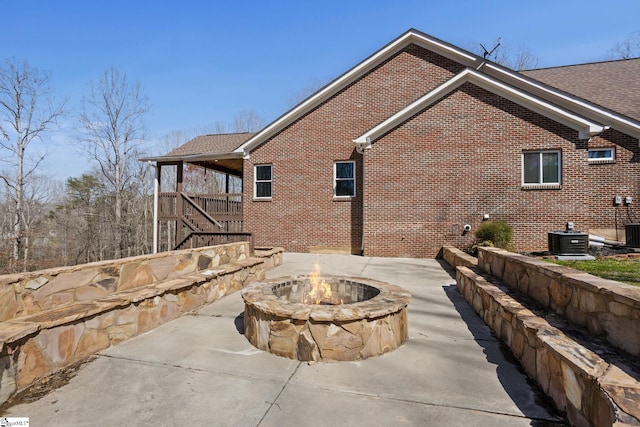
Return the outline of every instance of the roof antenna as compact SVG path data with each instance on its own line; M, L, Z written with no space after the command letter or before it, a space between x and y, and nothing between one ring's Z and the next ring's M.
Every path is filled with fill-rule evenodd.
M484 52L483 54L483 58L486 60L488 56L492 55L501 44L501 37L498 37L497 42L497 44L490 50L492 51L488 51L483 44L479 43L482 48Z

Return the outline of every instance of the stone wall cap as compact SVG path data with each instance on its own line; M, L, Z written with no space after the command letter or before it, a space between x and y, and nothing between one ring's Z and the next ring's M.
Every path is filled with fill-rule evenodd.
M79 319L91 316L104 311L104 307L96 302L84 302L82 303L76 303L48 310L25 316L19 318L21 322L31 322L39 324L43 328L47 329L64 324L71 323Z
M609 279L598 277L587 273L577 272L565 275L566 280L575 286L592 292L610 296L618 302L635 307L640 308L640 287L635 286Z
M246 305L253 306L263 312L279 317L292 318L298 320L310 320L325 322L335 321L340 322L346 322L367 319L374 319L401 310L408 305L411 298L411 294L399 286L365 278L340 276L339 279L362 283L376 288L381 292L374 297L365 301L356 302L348 304L328 305L319 305L294 303L283 300L274 295L271 288L275 284L307 277L303 275L280 277L255 283L242 290L242 297ZM322 276L328 279L338 276Z
M0 325L0 343L10 343L14 342L39 331L41 326L37 323L24 321L11 321L3 321ZM0 345L0 352L2 351L3 345Z
M284 248L280 247L276 247L272 248L255 248L254 251L254 256L260 258L267 258L280 253L284 253Z
M602 388L621 410L637 420L640 420L640 405L637 404L640 400L640 382L635 378L638 378L638 373L634 372L630 374L624 370L632 371L624 365L624 369L612 364L603 376L598 379L598 383Z
M43 276L54 277L63 273L69 273L92 268L117 267L118 268L124 264L133 263L148 260L153 260L170 256L191 255L195 253L202 253L208 251L215 251L220 248L237 246L246 247L250 242L236 242L218 245L205 247L184 249L180 250L163 252L155 254L151 254L139 255L120 259L96 261L88 263L71 266L63 266L29 272L16 273L5 275L0 275L0 284L13 284L25 280L29 280Z
M550 330L539 331L538 336L545 347L562 357L563 361L569 365L578 369L593 378L597 378L603 375L606 371L609 365L600 356L568 337L558 329L554 328Z

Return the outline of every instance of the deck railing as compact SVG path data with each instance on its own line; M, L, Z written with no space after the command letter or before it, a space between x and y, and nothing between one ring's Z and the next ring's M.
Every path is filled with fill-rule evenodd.
M231 217L242 220L242 193L223 193L221 194L213 194L209 195L201 194L188 194L189 198L193 201L212 217L219 221L225 217ZM159 194L159 220L178 220L177 205L177 200L180 193L176 192L164 192Z
M250 252L253 253L254 247L253 237L251 233L245 232L191 232L180 242L176 244L176 250L195 248L208 246L212 246L248 241L250 248Z
M168 248L177 249L205 246L247 240L250 233L243 232L242 193L202 194L189 194L174 192L163 192L158 195L158 221L161 225L170 222L175 222L175 225L168 228L181 233L168 237L172 242Z

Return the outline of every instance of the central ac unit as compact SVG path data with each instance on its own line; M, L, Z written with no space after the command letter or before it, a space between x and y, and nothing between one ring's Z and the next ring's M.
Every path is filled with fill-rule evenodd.
M640 223L631 223L625 225L625 236L626 234L625 241L627 246L638 248L640 247Z
M588 234L584 233L569 231L555 231L548 233L548 245L550 253L554 255L568 256L577 255L584 255L588 254Z

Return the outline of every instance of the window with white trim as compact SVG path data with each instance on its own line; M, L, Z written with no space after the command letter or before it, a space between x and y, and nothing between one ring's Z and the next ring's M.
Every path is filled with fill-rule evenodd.
M272 196L272 164L268 164L264 165L254 165L254 199L270 199Z
M546 151L522 152L522 182L524 186L533 185L561 185L561 152L558 150L550 150Z
M589 162L613 162L615 159L615 148L594 148L588 150L588 158Z
M355 197L356 192L355 173L355 161L338 161L334 163L334 197Z

